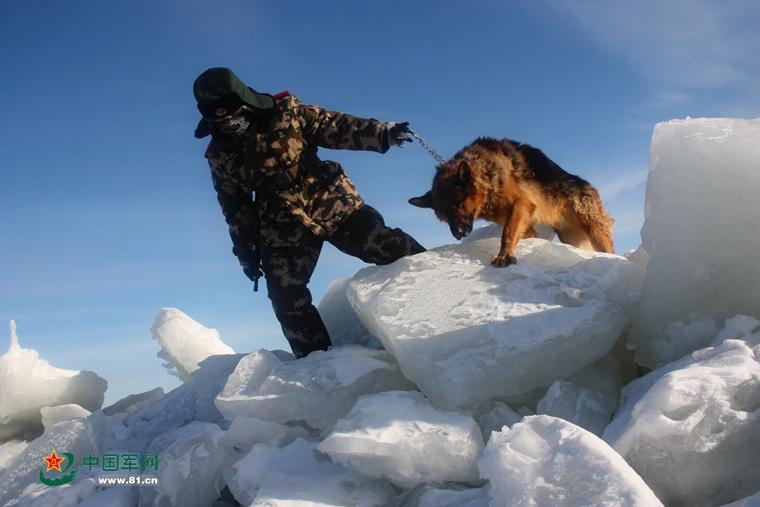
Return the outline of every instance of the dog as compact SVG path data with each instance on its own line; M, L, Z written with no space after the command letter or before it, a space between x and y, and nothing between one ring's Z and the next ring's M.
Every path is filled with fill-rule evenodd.
M537 148L510 140L481 137L438 166L431 190L421 196L409 199L409 203L417 207L433 209L437 217L449 225L452 235L458 240L471 233L474 220L479 218L504 225L499 253L492 260L493 265L502 267L517 263L514 253L517 244L522 238L536 237L535 224L547 225L553 229L561 241L585 250L612 253L613 247L611 228L614 221L604 210L598 191L587 181L565 171Z

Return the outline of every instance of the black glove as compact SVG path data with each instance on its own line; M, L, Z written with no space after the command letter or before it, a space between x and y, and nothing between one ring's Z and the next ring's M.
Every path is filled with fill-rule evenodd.
M404 122L400 123L390 123L388 131L389 146L403 146L407 142L413 142L413 138L408 126L410 122Z

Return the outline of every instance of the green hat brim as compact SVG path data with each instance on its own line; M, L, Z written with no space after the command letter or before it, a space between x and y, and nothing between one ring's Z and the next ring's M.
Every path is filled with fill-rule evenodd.
M241 98L245 103L254 108L264 110L270 109L274 107L275 101L271 95L257 92L251 88L247 87Z

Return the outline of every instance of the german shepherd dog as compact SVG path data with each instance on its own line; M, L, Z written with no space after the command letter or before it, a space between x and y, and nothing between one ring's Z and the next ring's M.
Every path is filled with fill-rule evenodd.
M499 253L492 259L492 264L503 267L517 262L514 253L517 243L523 238L536 236L533 224L547 225L552 228L562 242L587 250L613 253L611 227L614 222L605 212L598 192L591 184L579 177L568 173L550 159L539 149L510 140L481 137L457 153L454 157L438 166L431 190L421 196L410 199L409 203L417 207L432 208L439 219L448 223L453 236L458 240L471 233L474 219L480 218L504 225Z

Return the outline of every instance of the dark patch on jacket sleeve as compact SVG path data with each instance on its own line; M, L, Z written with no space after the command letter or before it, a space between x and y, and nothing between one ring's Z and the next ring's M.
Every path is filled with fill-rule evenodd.
M308 105L303 105L300 110L304 120L304 133L311 141L322 147L334 149L363 150L383 153L389 149L389 145L387 133L387 123L374 119L366 119L339 112L326 110L318 106Z

